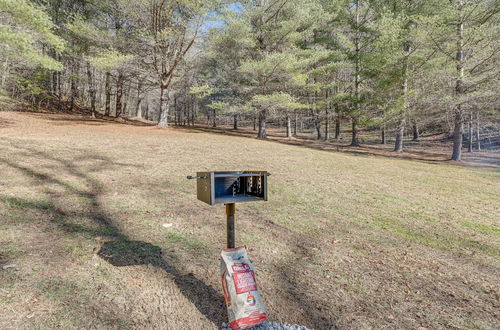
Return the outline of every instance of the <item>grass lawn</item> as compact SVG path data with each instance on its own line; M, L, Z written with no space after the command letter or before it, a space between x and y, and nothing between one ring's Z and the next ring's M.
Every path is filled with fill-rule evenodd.
M273 173L269 180L269 201L236 205L237 244L247 244L271 320L301 324L315 329L344 328L429 328L499 329L500 325L500 171L492 169L327 151L192 130L127 125L64 115L0 112L0 328L121 328L215 329L227 319L219 281L219 251L225 244L225 207L211 207L196 200L196 183L185 179L197 171L261 169Z

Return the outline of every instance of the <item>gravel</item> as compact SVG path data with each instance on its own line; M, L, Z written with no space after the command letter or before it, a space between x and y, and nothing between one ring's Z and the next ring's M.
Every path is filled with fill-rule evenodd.
M248 329L249 330L311 330L311 329L298 325L293 325L285 324L278 322L271 322L267 321L259 325ZM230 326L228 324L224 323L223 322L221 329L222 330L231 330Z

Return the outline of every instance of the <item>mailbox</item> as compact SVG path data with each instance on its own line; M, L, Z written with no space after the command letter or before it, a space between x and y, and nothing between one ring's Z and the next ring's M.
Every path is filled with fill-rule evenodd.
M197 198L202 201L210 205L223 204L227 204L256 201L267 201L267 176L270 175L267 171L234 171L232 172L197 172L197 177L189 177L197 179Z

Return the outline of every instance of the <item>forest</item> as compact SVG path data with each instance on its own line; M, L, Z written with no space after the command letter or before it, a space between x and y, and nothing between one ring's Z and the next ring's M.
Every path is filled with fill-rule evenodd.
M360 133L369 132L382 144L392 143L394 152L404 152L407 139L418 141L421 133L444 133L452 141L451 160L461 161L464 149L470 152L491 146L490 140L498 135L500 125L499 52L500 2L496 0L261 0L237 1L215 0L0 0L0 101L3 107L27 107L77 113L83 111L94 117L132 117L152 121L159 126L200 124L210 126L230 125L232 129L251 126L258 138L265 139L270 127L283 129L287 137L296 136L298 130L310 129L316 139L328 141L342 138L353 147L361 145Z

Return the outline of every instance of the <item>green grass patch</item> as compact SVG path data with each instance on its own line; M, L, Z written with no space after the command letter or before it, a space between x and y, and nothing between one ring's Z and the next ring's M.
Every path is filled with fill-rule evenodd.
M76 241L69 241L65 247L66 252L71 256L75 258L80 258L82 257L91 255L91 245L87 243L87 244L82 243L84 242Z
M43 295L50 299L54 299L59 301L68 297L76 295L80 295L85 292L82 292L83 288L82 288L74 282L68 281L61 278L57 278L48 279L39 283L40 290Z
M418 212L412 211L414 212L409 212L408 215L409 216L418 220L423 220L430 223L437 223L437 220L434 218L430 216L424 215Z
M18 257L22 254L22 250L21 249L20 244L12 241L0 241L0 263L17 258Z
M436 231L435 228L428 229L422 228L419 229L414 227L408 223L387 217L376 217L369 225L372 227L384 230L398 237L427 246L443 250L450 251L477 250L493 257L499 257L500 253L499 249L485 243L455 236L451 236L452 232L448 232L448 234ZM432 232L428 232L428 230L432 230Z
M461 224L466 227L474 230L481 233L499 238L500 238L500 228L496 227L496 226L480 223L468 221L462 221Z
M5 197L0 197L0 202L6 203L10 207L16 208L20 209L25 208L37 210L48 210L54 208L53 204L48 200L32 200L15 197L3 196Z

